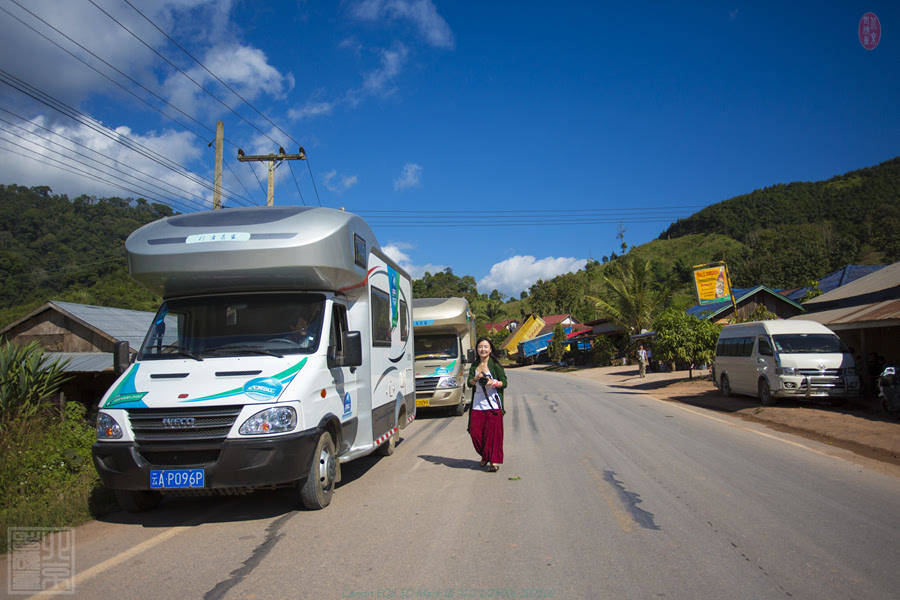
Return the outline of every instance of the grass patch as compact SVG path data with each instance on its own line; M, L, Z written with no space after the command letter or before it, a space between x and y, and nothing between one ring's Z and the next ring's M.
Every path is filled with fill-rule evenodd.
M91 459L91 446L95 439L94 429L85 420L85 408L79 404L70 401L61 415L55 408L30 417L13 420L5 426L0 441L0 552L7 552L7 531L9 527L64 527L73 526L110 511L116 506L111 492L102 488Z

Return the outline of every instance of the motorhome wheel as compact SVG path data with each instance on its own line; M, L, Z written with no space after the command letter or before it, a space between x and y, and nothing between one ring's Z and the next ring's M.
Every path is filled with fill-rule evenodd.
M319 438L315 451L312 456L308 475L305 481L300 486L300 499L303 506L309 510L319 510L329 505L333 494L336 477L337 461L333 440L328 432L323 432Z

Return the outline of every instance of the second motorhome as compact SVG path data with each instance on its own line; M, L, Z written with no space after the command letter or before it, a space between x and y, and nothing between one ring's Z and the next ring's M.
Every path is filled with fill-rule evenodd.
M340 477L340 464L376 451L392 454L399 431L415 417L410 277L380 250L374 234L361 218L346 212L323 208L282 207L229 209L180 215L158 220L135 231L125 243L132 277L164 298L134 363L129 365L117 346L117 368L123 372L101 401L93 460L104 484L114 490L124 509L150 509L167 492L237 492L259 488L289 487L295 491L298 503L314 509L326 506Z
M475 325L474 317L465 298L422 298L413 300L413 322L415 333L415 357L416 401L417 407L448 407L457 416L464 414L470 395L466 377L468 370L467 363L474 361Z

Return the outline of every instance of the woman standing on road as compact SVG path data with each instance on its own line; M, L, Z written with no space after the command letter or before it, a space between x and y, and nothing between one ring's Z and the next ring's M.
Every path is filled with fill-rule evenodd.
M495 358L493 343L486 337L482 337L477 340L476 351L479 360L470 367L468 381L473 391L468 430L476 450L481 457L481 467L487 466L489 471L496 472L503 461L503 398L504 390L507 386L507 379L503 368Z

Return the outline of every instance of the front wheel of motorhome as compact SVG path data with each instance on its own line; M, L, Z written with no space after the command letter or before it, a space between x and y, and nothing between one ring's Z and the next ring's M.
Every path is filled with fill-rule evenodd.
M158 492L143 490L122 490L116 489L114 494L118 503L122 509L128 512L135 513L146 511L156 507L161 502L161 494Z
M453 416L461 416L465 413L466 407L466 396L464 390L461 396L460 401L458 405L453 408Z
M758 395L760 402L763 406L770 406L775 403L768 383L764 378L760 378L758 385Z
M310 510L318 510L326 507L330 503L333 493L336 480L337 464L334 443L328 431L320 434L315 451L312 456L309 472L307 477L300 487L300 499L303 506Z

